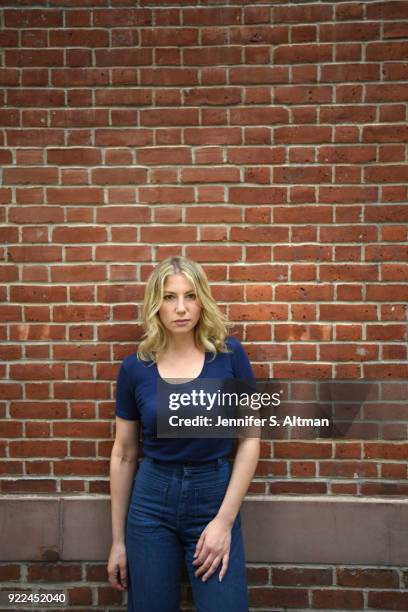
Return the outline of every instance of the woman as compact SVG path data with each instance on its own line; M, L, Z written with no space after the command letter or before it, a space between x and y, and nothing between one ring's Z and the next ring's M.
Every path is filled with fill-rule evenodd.
M136 354L128 355L121 364L116 387L116 436L111 455L110 474L113 541L108 564L109 581L115 589L128 590L128 612L180 612L180 568L183 559L186 564L197 612L248 612L248 602L244 550L239 509L254 473L259 456L259 438L239 438L233 465L228 460L234 442L233 438L161 438L156 436L157 398L157 381L173 379L237 378L255 381L247 355L237 339L227 336L225 319L212 298L205 273L198 264L184 257L173 257L163 261L154 270L147 283L142 313L145 335ZM137 461L140 420L143 426L143 442L144 458L134 478Z

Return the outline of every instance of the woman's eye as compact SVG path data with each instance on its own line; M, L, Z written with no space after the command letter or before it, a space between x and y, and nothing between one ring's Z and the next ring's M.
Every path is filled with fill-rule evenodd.
M164 300L169 301L173 299L175 297L171 295L165 295L163 298ZM186 296L188 299L195 300L196 298L196 294L192 293L193 294L189 294Z

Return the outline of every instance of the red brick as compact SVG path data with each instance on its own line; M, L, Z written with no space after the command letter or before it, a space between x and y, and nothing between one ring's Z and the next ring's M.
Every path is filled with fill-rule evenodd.
M359 587L366 588L382 589L391 588L399 589L399 578L398 574L395 570L379 569L362 569L336 568L337 582L340 586L347 586L355 588Z
M107 571L106 564L98 564L88 564L84 567L86 567L86 579L90 581L105 582L107 578Z
M70 605L92 605L92 592L91 588L87 587L76 587L74 588L68 588L67 591L68 600Z
M143 227L141 230L141 240L149 244L159 242L157 243L177 242L175 243L184 242L196 242L197 231L196 228L188 226L173 226L170 232L168 227L164 226L154 226L150 227Z
M239 182L240 179L239 174L239 169L234 167L230 168L220 168L212 167L212 169L195 167L193 168L186 168L181 171L181 183L230 183Z
M406 497L408 493L408 483L402 483L378 482L376 483L370 482L362 483L360 489L360 494L364 496L402 496Z
M94 16L94 25L97 26L119 27L126 26L147 26L152 24L152 15L150 9L130 8L123 9L117 8L107 10L107 9L96 10Z
M223 262L227 261L230 262L241 261L241 247L233 246L216 246L218 247L210 246L209 247L203 246L188 246L186 249L186 255L199 262L204 261L208 261L215 262L219 261Z
M315 482L311 480L302 482L300 481L277 481L269 484L269 492L273 495L278 494L315 495L328 494L328 487L326 483L322 482Z
M106 167L93 170L92 173L92 182L95 184L109 185L116 184L137 184L146 182L147 172L144 168L108 168Z
M273 461L268 461L260 459L258 462L255 474L256 477L263 477L272 475L273 476L279 476L286 475L287 471L285 462Z
M339 462L335 461L325 461L320 463L319 473L321 476L326 477L357 478L355 477L376 478L377 476L377 470L375 465L363 462L349 462L343 461Z
M0 579L3 581L19 580L20 576L20 566L17 564L8 564L4 565L0 565Z
M312 595L313 607L328 609L335 609L340 608L349 610L363 610L363 593L358 591L346 590L336 590L332 589L328 590L319 590L317 589L312 591Z
M122 604L122 592L114 590L111 586L106 587L98 587L97 590L98 595L97 597L99 605L103 605Z
M107 422L100 423L96 422L92 423L81 422L77 423L53 423L53 432L56 437L62 437L79 438L83 437L92 439L95 438L106 438L110 437L110 424Z
M271 580L273 585L296 586L332 585L332 574L330 569L300 568L290 568L272 568L271 575Z
M202 26L205 25L235 25L240 17L240 9L235 7L231 8L225 8L222 12L212 7L201 7L197 9L185 8L182 13L183 17L183 24L188 25Z
M146 246L113 246L97 246L95 250L95 260L98 261L141 261L148 261L150 258L150 247Z
M252 321L267 320L274 320L285 319L287 316L287 305L271 304L256 304L258 305L248 304L244 306L238 305L231 305L230 310L230 316L231 320L245 321L248 320Z
M287 458L328 458L332 457L332 447L331 443L321 442L299 442L290 441L286 442L274 442L274 457Z
M89 461L89 460L74 459L68 460L69 459L58 461L54 466L54 471L56 476L81 475L87 476L104 475L109 471L109 460L102 461L98 460Z
M388 478L404 480L407 478L407 465L403 463L385 463L380 465L381 471L381 478Z
M190 145L199 145L203 144L210 145L218 145L241 144L241 136L240 129L235 127L229 127L214 128L208 127L210 128L185 128L185 142Z
M1 483L1 488L4 493L30 493L32 494L49 493L55 494L57 489L55 480L37 479L27 480L20 478L17 480L8 480Z
M17 10L5 9L4 14L5 25L8 27L19 28L39 28L37 27L45 28L62 27L63 23L63 11L55 9L42 9Z
M375 458L380 459L408 459L408 443L376 442L364 442L364 458L369 459Z
M292 461L290 465L290 475L293 477L305 478L310 477L315 477L317 473L316 466L315 462L305 461L302 462Z
M348 458L359 459L361 458L361 443L355 442L339 442L335 441L335 453L334 455L336 459Z
M65 457L68 450L67 443L63 441L41 440L23 440L19 441L11 441L9 445L10 453L10 457Z
M47 563L41 563L37 564L29 565L27 571L27 581L39 582L43 581L50 582L60 582L81 581L81 569L80 565L70 565L66 563L60 564L53 563L52 565Z
M288 228L282 227L278 227L272 228L268 226L265 227L261 226L251 226L249 227L236 227L231 229L231 235L230 237L231 241L244 242L256 242L254 243L270 242L274 243L279 242L288 242L289 232Z
M198 83L198 70L194 69L174 67L168 68L154 68L148 67L146 68L141 68L141 83L144 85L163 85L163 82L173 86L182 85L193 85ZM160 100L160 96L163 96L163 93L158 93L158 100ZM163 141L158 141L158 144L163 144ZM176 93L176 99L179 100L179 99ZM169 95L167 93L167 101ZM166 94L163 98L166 99ZM151 58L151 51L149 56Z
M51 67L63 65L63 51L54 49L28 50L27 49L15 50L5 50L6 61L5 62L7 66L46 66Z
M377 608L389 610L390 612L396 610L403 611L407 609L408 605L408 592L384 591L373 591L368 593L368 606L375 609Z
M269 574L268 567L255 567L247 566L247 577L249 585L262 584L267 584L269 580L268 581Z
M249 589L249 602L251 606L257 606L266 607L272 610L272 607L299 608L307 607L308 603L308 595L306 589L294 589L258 587L253 587Z

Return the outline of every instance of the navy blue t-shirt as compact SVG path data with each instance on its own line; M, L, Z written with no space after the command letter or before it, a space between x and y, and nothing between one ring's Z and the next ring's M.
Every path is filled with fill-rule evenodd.
M155 362L139 360L135 352L123 359L118 375L116 390L116 403L115 414L121 418L129 420L141 420L143 426L144 452L145 456L166 461L207 461L227 456L231 453L234 441L232 438L157 438L156 433L157 403L157 383L161 378ZM218 378L247 380L250 384L255 385L255 378L247 354L239 341L230 335L226 340L226 344L231 353L218 353L213 360L213 353L206 352L203 369L197 378Z

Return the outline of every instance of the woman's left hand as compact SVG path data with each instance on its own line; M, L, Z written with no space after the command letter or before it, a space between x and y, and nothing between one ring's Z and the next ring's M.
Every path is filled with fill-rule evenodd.
M227 570L229 559L229 554L231 542L231 527L220 518L216 516L203 530L197 543L193 563L198 568L194 576L201 577L204 582L214 573L220 562L222 562L222 567L219 576L219 581L222 580Z

